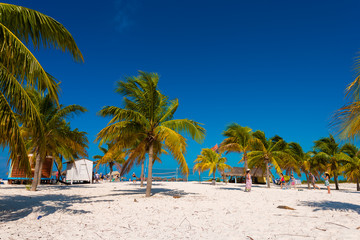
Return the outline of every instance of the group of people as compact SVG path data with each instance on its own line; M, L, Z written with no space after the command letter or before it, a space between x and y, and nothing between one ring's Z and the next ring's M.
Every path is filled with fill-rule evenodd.
M249 192L251 191L252 181L251 176L250 169L246 169L245 180L246 178L245 192ZM324 180L325 186L327 187L328 193L329 195L330 193L330 186L329 182L330 178L330 174L327 172L326 172L321 176ZM309 178L312 184L314 190L315 188L320 189L320 187L316 185L317 178L311 172L309 175ZM280 183L282 189L286 187L285 185L286 183L284 175L281 172L281 176ZM290 182L291 187L294 187L296 190L296 181L293 175L291 175Z
M327 188L328 192L329 195L330 193L330 186L329 182L330 178L330 174L327 172L326 172L321 176L324 180L324 183ZM311 173L310 172L309 177L313 187L313 189L320 189L320 187L316 185L317 178Z
M281 175L280 183L281 189L286 189L286 183L284 175L281 172L280 176ZM296 188L296 181L293 174L292 174L290 178L290 182L289 183L291 188L297 189Z

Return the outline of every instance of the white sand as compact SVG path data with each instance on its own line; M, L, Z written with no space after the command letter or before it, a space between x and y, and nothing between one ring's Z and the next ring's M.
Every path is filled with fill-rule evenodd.
M150 198L144 198L145 189L136 184L125 182L123 183L107 183L67 186L40 186L37 192L26 191L24 186L12 185L0 185L0 239L116 239L252 239L256 240L269 239L348 239L360 239L360 206L360 192L355 192L355 184L340 184L341 191L333 190L329 196L324 187L320 190L281 190L277 185L268 190L262 185L253 187L252 192L245 193L243 184L219 184L213 187L207 183L200 184L196 182L180 183L155 182L153 186L154 195ZM297 209L293 210L278 209L278 205L284 205ZM178 194L182 196L177 199L172 196Z

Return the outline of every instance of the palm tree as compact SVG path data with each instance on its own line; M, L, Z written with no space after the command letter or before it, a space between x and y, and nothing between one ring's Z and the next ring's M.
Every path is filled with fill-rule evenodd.
M315 156L312 158L319 163L317 164L321 166L320 170L325 171L329 171L334 177L335 187L336 185L336 190L339 190L338 177L340 173L341 162L348 158L341 150L339 144L335 140L331 133L329 137L322 138L314 142L314 149L316 152Z
M196 141L201 142L205 136L205 129L201 127L199 123L188 119L173 119L178 106L178 99L170 100L158 90L158 86L159 76L155 73L148 73L139 71L139 76L135 77L128 77L123 81L118 81L116 91L124 96L124 108L109 106L103 108L99 113L103 117L109 116L112 117L108 125L98 133L97 139L101 144L108 141L116 141L118 148L129 149L129 156L126 165L132 165L136 158L146 151L148 158L148 172L146 193L146 197L150 197L151 193L152 179L152 172L153 162L155 161L154 154L160 154L160 150L164 148L175 158L180 165L180 169L182 173L187 175L189 171L184 155L186 148L186 139L180 134L181 132L187 134Z
M293 157L288 153L286 152L287 146L286 142L280 138L276 136L270 139L266 139L264 132L258 130L258 131L254 132L253 135L254 139L252 143L252 151L248 154L249 162L249 167L251 168L255 167L259 167L264 170L266 168L267 187L270 188L270 164L272 164L277 172L281 174L281 169L279 165L281 162L288 161L293 161Z
M244 162L244 168L247 169L248 167L248 161L247 152L250 150L252 137L252 131L253 130L248 127L243 127L236 123L231 123L226 129L223 133L224 136L227 137L221 144L219 150L221 152L225 152L226 154L232 152L243 153L243 156L240 162Z
M0 143L3 147L8 146L10 151L10 157L12 160L12 164L18 163L20 167L29 171L29 163L25 143L20 133L20 128L16 119L17 114L21 114L28 119L28 124L33 123L35 126L39 124L40 120L39 114L31 100L24 89L24 85L35 87L41 92L48 91L50 97L57 102L59 87L54 78L46 72L27 46L32 45L34 49L45 48L54 48L69 52L76 61L83 61L83 57L70 33L58 22L52 18L41 13L30 9L19 6L4 3L0 3L0 108Z
M98 159L96 167L97 167L98 169L101 164L106 164L109 166L110 172L110 181L111 179L114 165L115 166L119 166L125 162L125 155L126 155L124 151L116 151L119 150L113 147L115 145L108 143L107 146L107 148L101 147L98 148L103 152L103 155L96 155L92 158L97 159Z
M226 164L227 159L225 157L221 157L221 154L217 153L214 150L207 148L203 149L202 149L201 153L202 154L197 156L197 158L194 162L196 163L193 170L197 170L201 172L208 170L209 170L209 177L212 173L213 175L213 182L215 186L215 178L216 170L218 170L223 173L226 169L231 169L231 167L230 166Z
M23 124L21 131L23 136L27 141L30 148L29 152L35 155L36 157L34 177L31 190L35 191L40 181L42 164L46 156L55 156L63 155L67 157L86 156L86 149L88 141L84 132L80 132L76 129L71 131L69 124L66 120L76 114L87 111L86 109L78 105L72 105L64 107L62 105L58 106L56 104L51 98L49 94L44 96L39 92L34 89L28 88L27 92L39 115L41 125L34 126L34 124L28 124L28 122L23 120L22 115L18 118Z
M345 153L350 157L349 159L345 159L345 162L342 168L342 172L343 170L348 180L352 181L356 181L357 189L357 191L360 191L360 186L359 182L360 176L360 159L359 154L360 154L359 150L355 145L347 143L341 149L341 151Z
M123 165L121 171L121 175L125 174L123 173L128 173L132 168L134 163L136 163L136 165L141 165L140 186L140 187L144 187L143 181L144 183L145 176L144 172L145 168L146 154L147 154L149 149L148 148L145 143L136 142L133 146L134 147L129 147L127 154L129 155L127 159ZM154 142L153 153L153 162L157 161L157 162L161 163L160 156L162 154L168 154L168 152L167 151L163 149L162 144L163 143L157 142L155 144ZM114 148L121 148L121 145L115 144Z
M291 167L300 177L301 175L300 170L305 173L306 178L309 190L310 188L310 183L309 178L311 158L313 154L311 153L313 152L304 152L300 144L293 142L292 142L288 144L288 153L292 156L295 161L296 162L292 161Z

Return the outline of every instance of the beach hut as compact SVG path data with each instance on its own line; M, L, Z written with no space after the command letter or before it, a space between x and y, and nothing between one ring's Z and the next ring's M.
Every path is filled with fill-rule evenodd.
M92 182L93 162L93 161L86 159L79 159L72 162L67 162L66 175L65 182L73 184L74 183L90 183Z
M10 164L9 168L8 181L9 184L16 183L23 183L33 179L34 175L35 165L35 159L33 155L34 154L30 154L28 155L31 168L31 174L30 176L26 176L24 169L19 168L19 164ZM53 166L54 159L50 156L46 156L45 160L43 163L41 174L41 181L44 182L49 182L51 179L51 174Z
M244 168L240 167L234 167L230 170L232 171L226 172L224 173L225 177L230 177L230 178L229 182L233 182L233 178L235 183L240 182L238 183L245 182L245 177L246 171ZM266 183L266 180L265 173L259 168L255 169L251 169L251 174L253 183L264 184Z

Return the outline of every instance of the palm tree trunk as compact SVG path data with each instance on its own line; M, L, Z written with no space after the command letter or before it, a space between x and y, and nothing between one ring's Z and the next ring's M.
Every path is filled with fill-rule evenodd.
M270 175L269 167L269 163L270 162L266 161L266 172L267 184L267 188L270 188L270 177L269 179Z
M144 187L144 183L143 185L144 179L144 168L145 158L141 163L141 176L140 174L141 182L141 186L139 187Z
M215 170L213 173L213 180L212 181L214 186L216 183L215 174Z
M337 174L334 174L334 180L336 188L336 190L339 190L338 178Z
M39 178L39 176L38 178L41 162L41 158L39 152L38 154L38 150L35 151L36 157L35 167L34 174L32 184L31 191L36 191L37 189Z
M41 185L41 178L42 174L43 162L45 161L40 161L40 166L38 178L38 185Z
M223 171L222 174L223 181L226 185L227 184L225 175L225 171Z
M360 191L360 189L359 178L357 176L356 180L357 186L357 191Z
M308 186L308 189L310 189L310 184L309 177L307 173L305 173L306 178Z
M247 154L247 153L248 152L244 151L244 164L245 172L248 168Z
M112 179L113 166L110 162L109 164L110 176L110 183Z
M149 148L149 160L148 173L147 182L146 193L146 197L150 197L151 195L152 179L152 175L153 159L153 142L151 142Z

